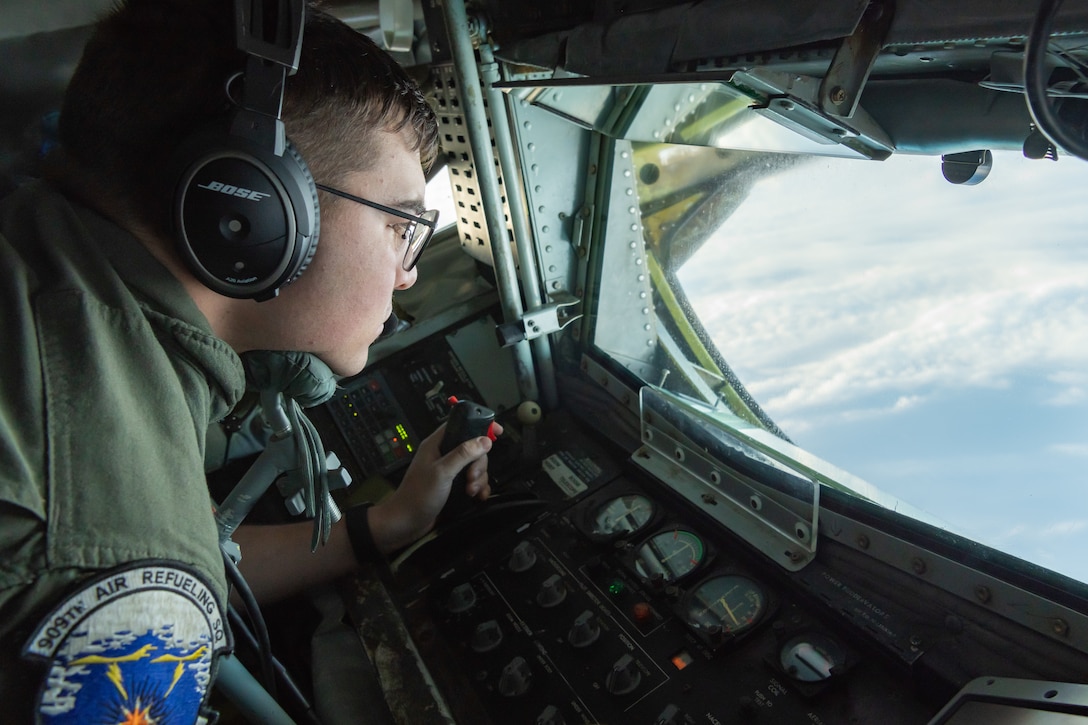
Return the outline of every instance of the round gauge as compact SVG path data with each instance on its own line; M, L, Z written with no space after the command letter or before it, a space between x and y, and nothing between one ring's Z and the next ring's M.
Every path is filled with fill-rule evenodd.
M810 632L792 638L780 650L780 663L784 671L795 679L804 682L820 682L831 678L833 674L832 669L845 663L845 655L841 646L831 637L815 632Z
M631 534L640 530L650 521L655 511L654 505L647 497L636 494L630 494L611 499L598 508L593 520L592 534L599 536L611 536Z
M635 567L639 575L648 581L659 577L668 582L676 581L696 569L703 560L706 550L701 539L694 533L680 528L655 535L638 550L635 561Z
M766 611L767 599L762 588L752 580L739 575L726 575L709 579L692 591L685 616L686 622L695 629L702 631L719 631L735 635L748 629L758 623Z

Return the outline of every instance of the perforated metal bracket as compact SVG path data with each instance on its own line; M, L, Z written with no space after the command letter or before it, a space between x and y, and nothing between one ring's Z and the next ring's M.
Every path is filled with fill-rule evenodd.
M560 331L572 322L582 317L581 313L573 314L577 306L581 304L580 299L557 301L526 312L517 322L497 326L497 333L500 345L506 347L525 340L531 340Z

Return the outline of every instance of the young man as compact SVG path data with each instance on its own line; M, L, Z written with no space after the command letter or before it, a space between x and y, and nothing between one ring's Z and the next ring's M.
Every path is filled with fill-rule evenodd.
M327 15L309 10L298 72L287 80L283 111L287 136L321 190L320 240L309 266L266 302L225 296L202 282L179 252L171 214L178 141L208 123L220 123L237 105L246 56L236 48L231 2L224 0L129 0L101 23L71 81L61 112L60 149L46 180L16 190L0 204L0 306L7 347L0 372L0 695L5 721L50 720L152 721L165 713L196 719L215 673L215 656L230 646L223 622L227 589L203 468L206 427L232 410L246 385L238 354L257 349L312 352L341 377L359 373L391 310L392 292L415 284L419 238L406 222L423 211L424 171L436 154L436 119L413 81L372 42ZM311 524L238 529L243 571L258 599L271 600L350 572L357 566L355 552L396 550L430 530L458 471L468 466L468 493L487 497L486 438L473 439L440 457L438 432L422 443L398 490L348 526L336 524L326 545L310 554ZM387 208L352 201L344 193Z

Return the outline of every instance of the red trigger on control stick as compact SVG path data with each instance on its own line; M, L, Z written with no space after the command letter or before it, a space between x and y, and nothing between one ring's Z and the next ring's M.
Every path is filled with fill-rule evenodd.
M458 444L473 437L485 435L493 442L499 437L495 431L494 412L483 406L467 400L463 401L452 395L446 398L451 407L450 419L447 425L447 430L443 442L443 455L449 451L444 449L445 442L450 436L450 425L454 424L455 413L461 405L460 412L462 416L475 418L472 422L466 421L466 425L471 426L473 432L457 441L450 446L450 450ZM487 421L486 426L481 430L485 420Z
M440 447L440 454L445 455L465 441L480 436L486 436L493 441L497 439L495 428L495 412L482 405L468 400L459 400L453 395L448 398L451 408ZM439 516L440 521L468 512L476 501L465 492L466 480L463 469L454 479L449 497Z

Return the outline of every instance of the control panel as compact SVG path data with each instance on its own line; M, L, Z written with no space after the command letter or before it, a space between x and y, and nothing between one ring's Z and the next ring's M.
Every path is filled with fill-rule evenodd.
M388 474L407 464L420 438L405 412L392 393L383 372L376 371L362 374L330 402L327 408L347 444L347 448L357 460L363 470Z
M813 559L800 569L785 567L737 535L742 530L714 509L716 497L693 498L677 465L671 479L638 462L639 451L621 447L597 425L587 425L566 409L550 411L540 420L517 420L517 394L504 393L494 383L511 369L493 339L493 322L471 320L391 356L344 385L343 393L323 408L327 426L345 439L330 447L347 451L362 473L395 472L406 464L417 442L451 415L451 398L472 401L469 419L489 428L492 412L503 429L490 454L491 499L442 516L434 533L395 557L383 588L403 629L443 704L419 705L429 715L447 708L458 723L650 723L657 725L720 723L928 723L963 685L980 674L1051 681L1078 670L1084 658L1047 633L1032 633L989 610L997 595L980 585L974 605L923 579L930 572L912 545L888 553L911 562L910 573L868 554L869 534L838 535L846 520L836 508L820 512L836 514ZM742 471L763 483L773 472L762 467ZM1064 638L1064 619L1049 630Z
M450 398L478 401L500 412L518 403L508 351L499 348L494 332L494 321L486 314L447 329L393 355L341 384L341 389L315 416L318 425L326 414L346 444L353 475L381 474L391 477L406 466L420 441L446 420L450 413Z
M791 595L791 588L777 571L656 484L594 444L572 421L542 423L540 467L500 483L490 514L486 507L401 563L397 576L403 612L416 645L459 722L556 723L875 722L925 723L934 709L917 701L892 663L873 652L861 652L836 622L813 613L812 605ZM532 497L540 505L502 509L504 502Z

